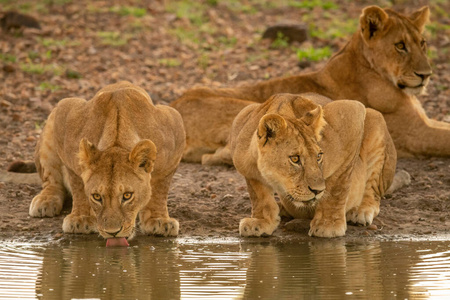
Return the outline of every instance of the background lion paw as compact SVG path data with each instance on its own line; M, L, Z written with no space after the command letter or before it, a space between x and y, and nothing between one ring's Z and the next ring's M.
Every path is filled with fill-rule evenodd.
M30 216L35 217L53 217L59 215L61 211L63 206L64 196L57 195L51 194L46 194L41 192L41 193L34 197L31 203L29 211Z
M317 219L319 218L314 218L310 224L309 236L324 237L330 238L344 236L347 228L347 225L344 219L328 220L323 218Z
M65 217L63 223L63 231L66 233L77 233L88 234L97 232L97 221L94 216L76 215L72 213Z
M273 231L278 227L280 220L278 216L274 222L270 222L264 219L250 218L246 218L242 219L240 223L239 230L240 235L244 237L257 236L257 237L262 236L267 236L272 235Z
M372 224L373 220L380 210L374 207L360 207L358 208L354 208L347 212L346 217L347 221L353 224L357 224L365 226Z
M143 233L156 235L157 236L165 236L163 237L172 236L177 236L179 231L179 223L176 219L170 218L149 218L144 220L141 220L140 224L140 228Z

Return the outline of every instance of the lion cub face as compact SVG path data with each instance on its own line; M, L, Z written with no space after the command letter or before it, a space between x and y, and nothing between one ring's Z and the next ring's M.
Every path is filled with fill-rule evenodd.
M79 159L82 170L81 176L84 184L86 196L88 197L90 206L97 218L97 227L99 232L104 238L121 237L133 237L135 230L135 222L138 212L150 201L151 193L150 174L153 168L156 155L156 146L149 140L143 140L136 144L131 153L119 147L113 147L103 151L99 150L92 144L84 139L80 143Z
M320 133L325 123L322 114L322 109L319 105L317 108L309 112L303 117L299 119L288 119L276 114L267 114L260 120L257 133L259 157L258 158L258 167L263 177L282 198L282 201L290 202L297 207L302 207L314 204L316 200L321 198L325 190L325 182L322 172L322 158L323 154L318 144L321 137Z

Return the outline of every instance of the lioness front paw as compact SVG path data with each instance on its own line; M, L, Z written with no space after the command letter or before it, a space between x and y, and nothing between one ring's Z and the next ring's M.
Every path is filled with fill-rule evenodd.
M97 222L96 217L92 216L80 215L75 215L72 213L65 217L63 223L63 231L66 233L75 233L88 234L97 232Z
M371 206L366 206L364 207L354 208L348 211L346 215L346 218L348 222L365 226L372 224L373 220L380 210L375 207Z
M166 237L169 236L177 236L179 231L179 223L176 219L170 218L148 218L144 220L141 220L140 224L140 228L143 233Z
M63 206L64 196L62 195L53 194L45 193L45 190L33 198L30 206L29 211L30 216L35 217L53 217L59 215L61 211Z
M241 236L246 237L254 236L258 237L263 236L268 236L272 235L273 231L278 227L280 221L280 217L277 217L273 223L265 219L251 218L245 218L240 221L239 232Z
M322 218L314 217L310 224L309 236L324 237L330 238L344 236L347 228L347 223L346 225L345 219L336 219L330 220L326 218Z

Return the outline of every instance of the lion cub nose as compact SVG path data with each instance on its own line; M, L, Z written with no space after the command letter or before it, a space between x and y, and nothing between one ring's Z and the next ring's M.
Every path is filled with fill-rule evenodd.
M313 195L317 195L321 193L322 191L323 193L323 189L319 190L313 189L310 187L308 187L311 192L315 194Z
M109 235L113 236L114 237L122 230L122 226L118 231L114 232L110 232L106 231L104 232L107 233Z

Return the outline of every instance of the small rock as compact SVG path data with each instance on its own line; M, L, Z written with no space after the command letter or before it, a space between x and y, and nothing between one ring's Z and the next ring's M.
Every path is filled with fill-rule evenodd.
M35 142L36 141L36 137L32 136L28 136L25 140L25 141L30 142Z
M8 101L4 100L1 100L0 102L0 106L3 107L8 107L12 106L12 103Z
M234 196L230 194L227 194L223 196L221 200L230 200L234 198Z
M53 237L53 238L58 239L62 237L64 235L61 233L56 233Z
M307 26L303 24L279 24L272 26L268 27L264 33L262 39L269 39L274 40L278 38L280 33L286 38L287 42L292 43L290 42L296 41L301 43L307 40L308 36L307 32L308 32Z
M5 65L4 65L2 69L3 69L4 72L9 73L13 73L15 71L15 67L12 65L7 65L9 64Z
M368 228L366 229L371 230L378 230L378 229L377 225L373 224L372 224L366 227Z

